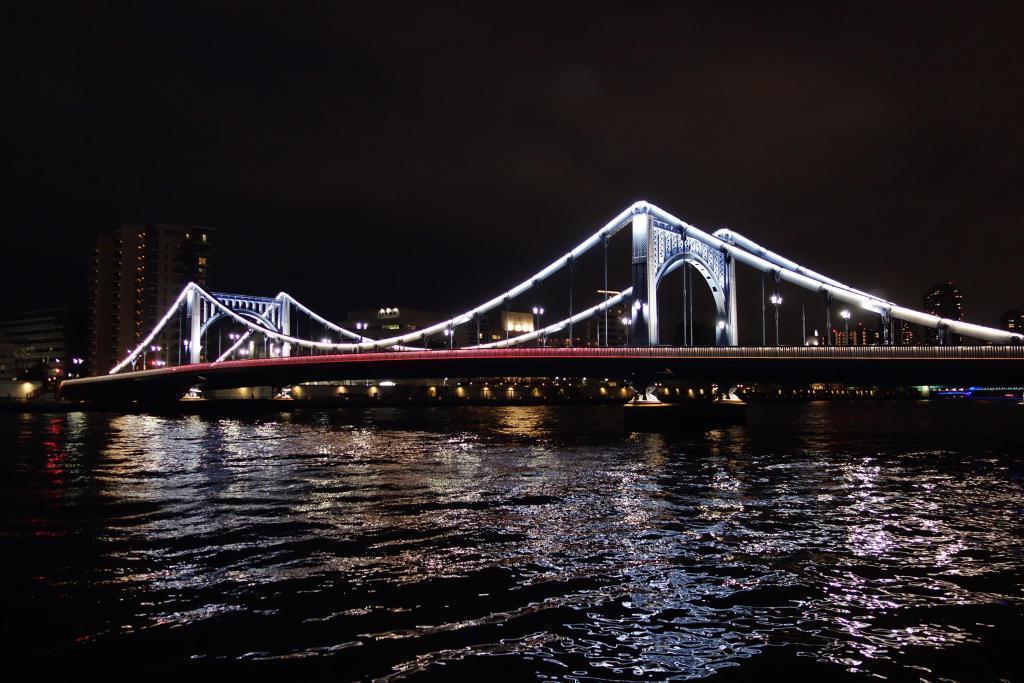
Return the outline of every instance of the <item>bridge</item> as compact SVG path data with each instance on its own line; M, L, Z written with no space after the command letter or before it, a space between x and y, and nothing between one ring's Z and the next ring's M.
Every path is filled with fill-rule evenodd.
M69 399L182 392L192 387L282 386L317 380L382 377L565 376L672 376L689 381L865 381L869 378L895 383L937 383L943 381L1004 381L1021 376L1024 335L906 308L806 268L729 229L708 233L642 200L632 205L569 251L524 281L469 310L405 334L373 339L328 320L283 291L272 297L209 292L190 282L155 326L104 376L64 381L61 392ZM879 318L882 345L856 348L833 346L829 331L821 347L738 347L737 270L742 266L762 274L762 327L764 323L766 281L776 313L783 302L778 290L782 282L821 296L826 312L826 331L830 329L834 303L855 307ZM696 347L684 324L683 347L662 347L658 311L659 286L666 276L684 267L684 315L694 272L705 282L714 304L715 347ZM510 310L513 301L566 270L569 277L567 317L507 339L484 341L479 331L481 317L498 309ZM581 257L596 250L603 259L602 299L578 310L573 299L573 271ZM619 292L608 290L609 239L629 226L631 282ZM902 321L933 330L940 345L928 347L900 346L893 322ZM609 347L609 316L612 309L629 311L623 320L631 332L629 347ZM572 347L575 327L589 320L597 327L597 347L555 348L548 342L565 339ZM211 328L227 323L242 331L231 334L227 345L209 343ZM475 342L455 349L456 330L476 325ZM954 335L984 343L972 346L950 345ZM444 339L445 351L423 348ZM303 321L309 336L299 335Z
M767 382L833 382L911 385L937 383L963 384L993 382L1024 382L1024 346L1005 347L987 346L887 347L611 347L430 350L285 357L201 363L73 380L66 383L63 390L67 398L116 399L126 396L154 399L178 397L195 385L214 390L251 386L284 386L306 382L372 378L507 377L635 377L652 381L676 379L727 386L755 378Z

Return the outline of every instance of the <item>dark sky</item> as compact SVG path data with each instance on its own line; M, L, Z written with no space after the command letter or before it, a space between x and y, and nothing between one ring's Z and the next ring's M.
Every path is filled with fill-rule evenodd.
M676 3L497 5L493 3L141 3L24 3L4 14L3 54L6 260L2 284L19 292L17 308L84 300L90 248L96 231L137 220L203 224L216 228L215 288L271 295L284 288L333 316L353 308L393 305L444 310L475 304L544 266L636 199L644 198L703 228L732 227L795 260L857 286L917 307L927 286L951 277L964 289L969 319L992 324L1005 308L1024 306L1024 227L1022 6L975 8L973 3L817 3L815 8Z

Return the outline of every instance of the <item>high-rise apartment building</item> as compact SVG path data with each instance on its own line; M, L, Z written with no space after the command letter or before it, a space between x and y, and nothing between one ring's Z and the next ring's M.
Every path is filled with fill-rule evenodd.
M959 289L951 282L947 281L933 287L926 292L923 299L925 312L943 318L960 321L964 319L963 296ZM958 344L961 340L960 336L952 333L929 329L925 331L927 343L941 343Z
M186 283L193 281L205 288L209 283L211 228L163 224L130 224L98 237L92 270L91 294L92 312L89 347L92 372L103 374L138 344L172 305ZM181 343L177 327L168 324L167 330L152 344L159 349L147 354L148 366L172 358Z

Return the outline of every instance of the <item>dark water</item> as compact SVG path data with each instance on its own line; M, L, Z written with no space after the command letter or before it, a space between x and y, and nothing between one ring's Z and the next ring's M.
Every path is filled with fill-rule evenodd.
M227 417L85 414L0 416L0 482L4 668L69 674L93 670L144 679L224 677L337 680L374 678L624 680L787 678L977 680L1020 679L1024 621L1024 406L907 403L813 404L756 406L747 426L680 435L625 434L615 407L382 409Z

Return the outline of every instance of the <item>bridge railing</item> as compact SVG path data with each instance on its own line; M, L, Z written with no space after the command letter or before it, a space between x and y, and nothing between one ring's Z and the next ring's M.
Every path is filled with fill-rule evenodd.
M538 347L507 349L439 349L415 351L382 351L367 353L306 356L252 360L225 361L216 365L227 367L268 364L314 364L330 362L368 363L430 359L549 358L626 358L761 359L832 359L869 360L902 359L937 360L1024 359L1024 345L1001 346L989 345L966 346L881 346L757 347ZM189 370L189 366L182 366L182 370Z

